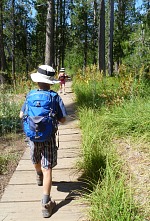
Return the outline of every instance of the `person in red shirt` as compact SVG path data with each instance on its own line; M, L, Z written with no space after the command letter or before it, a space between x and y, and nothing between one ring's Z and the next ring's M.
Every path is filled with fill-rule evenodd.
M58 78L60 82L60 93L64 92L63 93L65 96L65 84L67 75L65 73L65 68L61 68L59 72Z

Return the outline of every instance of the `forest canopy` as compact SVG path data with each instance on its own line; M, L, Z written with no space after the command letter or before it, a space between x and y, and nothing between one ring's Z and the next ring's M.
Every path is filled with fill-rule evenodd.
M100 71L110 76L114 75L118 72L121 65L125 65L128 70L140 75L141 71L146 77L149 77L150 53L150 5L149 0L143 0L140 5L138 0L99 0L47 0L0 0L0 67L1 75L9 80L16 80L19 75L28 78L28 73L36 69L39 64L48 63L57 69L64 66L74 74L79 68L83 69L91 65L97 65ZM45 39L50 36L50 39ZM49 27L49 32L47 31Z

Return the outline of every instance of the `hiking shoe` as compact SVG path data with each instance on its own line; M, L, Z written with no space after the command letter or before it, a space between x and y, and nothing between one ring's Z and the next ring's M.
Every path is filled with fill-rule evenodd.
M42 210L43 218L49 218L52 214L54 207L56 206L56 202L53 200L50 201L46 204L42 204Z
M39 186L43 186L43 174L39 174L41 175L37 174L36 179L38 187Z

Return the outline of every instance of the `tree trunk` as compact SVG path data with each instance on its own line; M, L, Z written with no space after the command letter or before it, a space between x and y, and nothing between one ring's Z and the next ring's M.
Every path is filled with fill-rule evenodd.
M12 74L13 78L14 88L16 86L16 82L15 69L15 0L12 0L12 29L13 27L12 34Z
M0 61L0 70L5 71L6 67L6 59L4 50L3 37L3 5L1 0L0 2L0 56L1 54Z
M54 0L49 0L48 2L47 0L48 7L47 12L46 29L46 41L45 58L45 64L49 65L53 67L55 66L54 63Z
M62 32L62 67L64 67L65 52L65 11L66 1L64 0L63 8L63 12L62 15L63 13L63 17Z
M124 30L125 18L125 4L126 4L124 0L119 0L118 3L118 28L117 26L118 30L119 34L120 34L120 38L118 40L118 48L119 54L117 63L120 65L121 65L122 61L122 59L124 55L121 43L122 43L122 39L124 34Z
M58 29L59 25L59 0L57 0L56 4L55 15L55 64L58 69L60 65L59 62L59 47L58 43L59 39L59 32L58 34L59 30L59 27Z
M87 47L87 41L88 29L87 25L88 27L87 18L88 20L87 16L88 18L87 11L87 0L86 1L84 7L84 59L83 68L85 69L87 65L87 53L88 47L87 49L88 45Z
M113 72L113 38L114 22L114 0L110 0L110 24L109 37L109 41L108 56L108 72L109 76L112 76Z
M105 76L105 1L103 0L101 0L100 9L100 20L99 27L98 42L99 47L98 50L98 58L99 70L102 71Z
M92 53L94 53L93 58L93 63L96 64L97 62L97 2L98 1L94 0L94 31L93 36L94 34L93 38L94 42L93 43L93 48L94 52Z

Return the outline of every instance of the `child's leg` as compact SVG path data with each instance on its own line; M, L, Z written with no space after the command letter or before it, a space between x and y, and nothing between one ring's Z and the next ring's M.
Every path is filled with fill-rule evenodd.
M38 143L35 143L29 140L30 151L31 159L37 174L36 177L37 182L38 186L42 186L43 184L43 175L41 167L41 148Z
M31 159L33 163L38 176L40 177L43 185L43 192L42 205L42 209L43 217L45 217L46 218L51 216L52 212L53 209L56 204L55 201L52 201L50 196L52 183L52 167L57 164L57 157L56 159L52 158L54 157L54 151L56 148L56 143L55 138L51 138L51 141L40 143L35 143L29 140L30 148ZM42 154L42 158L41 160L41 156Z
M56 204L51 198L51 194L52 178L52 169L57 163L57 150L55 137L52 137L50 141L44 143L44 147L42 153L42 163L43 181L43 192L42 205L42 209L43 217L50 217L53 209Z
M60 81L60 91L62 94L62 83Z
M49 168L48 169L42 168L43 174L43 195L51 196L50 195L52 183L52 170L53 169ZM43 202L45 204L49 202Z
M39 164L34 164L35 169L37 173L40 172L38 173L42 172L41 166L41 162L37 163Z
M65 82L63 85L63 92L65 95Z

